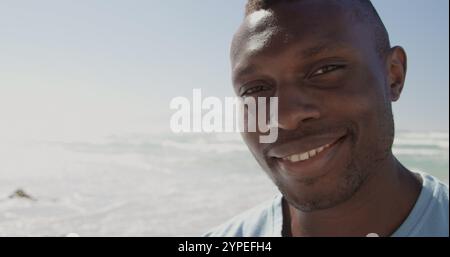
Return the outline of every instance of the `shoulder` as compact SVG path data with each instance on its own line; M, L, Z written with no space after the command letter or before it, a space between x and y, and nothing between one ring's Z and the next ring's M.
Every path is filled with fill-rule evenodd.
M276 236L278 228L281 230L279 232L281 236L282 209L281 208L281 195L277 195L272 199L261 204L234 217L228 221L204 234L205 237L251 237L272 236Z
M410 236L449 236L449 190L448 186L435 177L425 173L419 173L423 180L422 191L417 202L413 210L417 220L409 233Z
M432 200L436 202L435 203L443 206L446 207L447 212L448 214L449 193L449 189L448 185L445 184L435 177L425 173L420 174L423 180L423 190L424 190L428 191L429 195L430 195Z

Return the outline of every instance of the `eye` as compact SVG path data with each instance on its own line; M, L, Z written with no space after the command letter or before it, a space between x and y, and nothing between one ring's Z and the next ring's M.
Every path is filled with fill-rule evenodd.
M259 84L261 85L257 85L250 87L246 87L244 86L241 90L242 93L241 94L240 93L241 97L247 96L260 92L268 90L270 90L270 87L266 85L263 85Z
M319 76L336 70L340 69L344 67L344 65L326 65L315 71L311 76L312 77Z

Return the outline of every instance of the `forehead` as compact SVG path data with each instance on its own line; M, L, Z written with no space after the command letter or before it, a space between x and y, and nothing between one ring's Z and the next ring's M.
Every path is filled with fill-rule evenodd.
M262 56L269 57L290 51L301 52L307 56L311 56L316 52L338 48L354 48L362 43L358 38L367 37L368 33L361 29L359 25L352 22L351 14L354 7L350 5L345 5L340 1L303 0L278 5L268 10L261 10L254 12L247 17L240 27L233 40L231 51L231 58L233 70L238 66ZM356 38L355 34L359 34Z

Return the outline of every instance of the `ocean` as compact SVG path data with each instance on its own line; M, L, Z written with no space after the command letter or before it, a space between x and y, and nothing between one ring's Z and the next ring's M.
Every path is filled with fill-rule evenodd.
M73 233L82 236L197 236L237 214L263 201L270 199L277 191L271 182L261 170L238 134L125 134L106 137L100 140L58 141L26 141L0 140L0 236L63 236ZM417 132L399 131L396 137L393 150L398 159L409 169L430 173L448 184L449 180L449 132Z

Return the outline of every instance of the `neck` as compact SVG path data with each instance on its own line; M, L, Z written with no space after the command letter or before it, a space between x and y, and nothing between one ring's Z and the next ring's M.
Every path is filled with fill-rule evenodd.
M365 236L371 233L375 233L381 236L389 236L400 226L409 214L415 203L421 190L421 182L415 175L400 164L392 154L375 170L371 174L356 193L348 200L334 207L327 209L308 212L303 212L295 208L283 200L283 210L286 222L285 229L287 234L293 236Z

